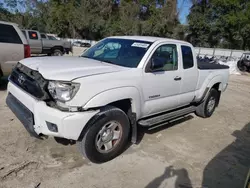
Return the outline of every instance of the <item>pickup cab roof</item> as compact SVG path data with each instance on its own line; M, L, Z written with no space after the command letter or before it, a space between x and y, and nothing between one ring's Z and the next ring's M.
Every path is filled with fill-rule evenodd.
M178 40L167 38L158 37L148 36L112 36L108 38L118 38L123 39L138 40L150 42L157 42L155 41L162 42L167 42L167 41L175 43L180 43L188 45L192 45L189 43L184 41Z

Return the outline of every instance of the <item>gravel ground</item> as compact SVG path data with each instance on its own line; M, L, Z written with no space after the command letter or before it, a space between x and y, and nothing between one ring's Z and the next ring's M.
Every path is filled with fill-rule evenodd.
M107 163L99 165L89 163L86 159L82 158L75 145L69 145L65 146L57 143L51 138L44 140L40 140L30 137L22 125L6 106L5 102L6 94L6 84L2 83L0 87L0 185L1 188L39 188L111 188L181 188L200 187L217 188L221 187L230 188L234 188L243 187L245 177L250 166L250 76L230 76L230 84L226 92L222 95L220 105L213 116L207 119L201 119L192 114L184 118L172 123L159 128L144 131L140 131L141 142L128 148L122 155Z

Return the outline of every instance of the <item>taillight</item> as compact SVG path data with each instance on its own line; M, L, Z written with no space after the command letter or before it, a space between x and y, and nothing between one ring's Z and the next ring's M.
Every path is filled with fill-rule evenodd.
M24 47L24 58L27 58L31 56L31 53L30 46L25 44Z

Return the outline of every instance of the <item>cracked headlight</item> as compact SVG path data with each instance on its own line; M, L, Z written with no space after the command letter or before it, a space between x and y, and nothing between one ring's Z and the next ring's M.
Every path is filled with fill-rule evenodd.
M56 81L50 81L48 85L48 89L50 94L54 99L59 101L64 102L71 100L75 95L79 89L80 85L79 83L66 82Z

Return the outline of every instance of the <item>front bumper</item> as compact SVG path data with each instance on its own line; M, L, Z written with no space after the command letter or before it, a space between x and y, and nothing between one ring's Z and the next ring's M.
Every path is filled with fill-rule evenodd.
M39 136L34 130L34 117L32 112L28 109L17 99L10 93L9 93L6 99L6 103L8 106L17 117L22 123L26 129L30 134L32 136L39 138Z
M8 87L8 96L6 102L7 104L20 121L22 122L29 133L33 136L37 136L40 134L51 136L60 137L68 139L77 140L79 137L84 127L91 118L99 112L98 110L94 111L76 112L63 112L57 109L47 106L44 101L38 100L33 97L32 96L13 84L12 82L9 82ZM56 125L58 130L57 132L50 131L48 127L46 122L52 123Z

